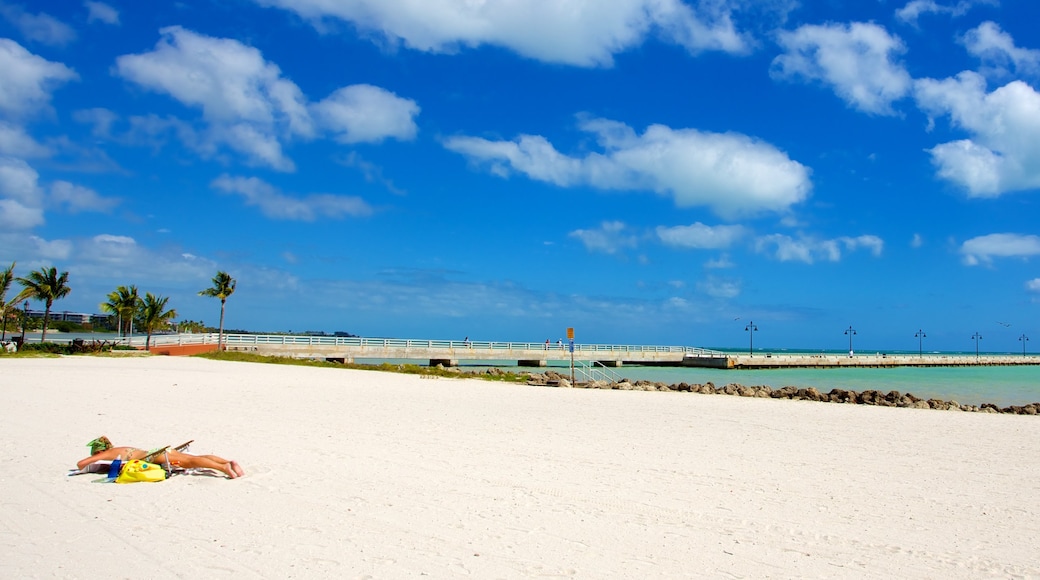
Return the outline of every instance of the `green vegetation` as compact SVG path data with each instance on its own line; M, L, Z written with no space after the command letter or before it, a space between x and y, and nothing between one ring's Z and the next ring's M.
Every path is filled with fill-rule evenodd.
M134 315L137 311L141 302L136 285L119 286L112 292L107 295L108 302L99 305L100 311L116 315L118 330L121 335L129 333Z
M122 345L113 345L111 341L99 340L92 341L75 341L69 344L49 343L24 343L17 353L9 353L0 348L0 357L17 358L21 357L26 358L31 357L69 355L103 355L114 350L138 351L138 349Z
M23 285L25 289L24 294L28 297L45 303L45 312L42 329L41 342L45 341L51 309L54 301L65 297L72 291L68 284L68 272L57 273L56 267L42 268L38 271L32 271L26 277L18 278L18 282Z
M221 308L219 325L218 344L218 350L223 350L224 318L226 300L235 292L237 281L224 271L218 271L212 280L212 286L199 292L199 296L214 297L219 298L221 302Z
M197 357L215 360L275 364L314 367L379 371L418 375L431 377L468 378L477 378L493 381L520 383L526 381L526 377L520 374L502 371L485 372L475 371L462 371L455 369L428 367L412 364L399 364L383 363L378 365L350 363L346 364L321 360L259 355L250 353L231 351L218 351L193 355Z
M147 334L146 343L146 350L150 350L150 340L154 332L160 329L169 327L171 322L176 316L176 311L172 309L166 310L169 297L156 296L148 292L140 303L137 313L137 321L139 325Z

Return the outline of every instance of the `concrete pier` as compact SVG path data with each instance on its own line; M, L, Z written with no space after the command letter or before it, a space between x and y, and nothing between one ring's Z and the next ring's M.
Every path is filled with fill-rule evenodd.
M877 354L846 356L839 355L787 354L778 355L770 354L758 354L754 355L725 355L710 357L686 357L683 362L684 366L707 368L741 369L822 368L850 368L943 367L1040 365L1040 356L1034 355L1025 356L1007 355L927 355L897 355Z

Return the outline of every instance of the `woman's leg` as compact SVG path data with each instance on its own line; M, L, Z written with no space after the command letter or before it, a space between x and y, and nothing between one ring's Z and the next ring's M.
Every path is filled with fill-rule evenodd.
M200 468L213 469L227 474L231 478L235 478L245 474L244 472L236 462L227 460L214 455L192 455L171 450L162 460L168 460L171 465L189 469L194 468Z

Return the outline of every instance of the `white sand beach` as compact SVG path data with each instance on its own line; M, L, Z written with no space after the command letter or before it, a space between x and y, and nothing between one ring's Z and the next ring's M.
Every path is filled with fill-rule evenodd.
M0 503L0 578L54 577L461 578L979 578L1040 577L1040 482L1040 417L932 411L677 393L546 388L349 370L222 362L179 357L120 358L0 359ZM216 454L239 461L248 475L238 480L184 475L156 484L94 484L91 476L66 477L67 470L88 453L85 443L104 433L118 445L154 447L195 439L191 452Z

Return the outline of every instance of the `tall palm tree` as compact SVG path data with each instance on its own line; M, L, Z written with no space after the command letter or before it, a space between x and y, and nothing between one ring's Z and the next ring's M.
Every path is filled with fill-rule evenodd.
M45 313L42 328L41 342L45 341L51 309L54 301L66 297L72 289L68 286L68 272L63 272L59 275L54 267L49 268L42 268L38 271L32 271L25 277L16 278L18 282L24 286L26 296L45 303Z
M215 297L221 299L221 306L218 341L218 350L223 350L223 337L225 306L227 298L233 294L236 288L237 281L224 271L218 271L212 280L212 287L203 290L198 293L200 296Z
M131 327L134 315L141 301L135 284L129 286L119 286L112 292L107 295L108 302L98 305L101 311L113 314L117 316L119 321L119 331L121 335Z
M16 264L14 261L10 267L0 271L0 319L2 319L2 335L0 335L0 340L6 340L6 331L8 319L12 311L12 307L27 297L27 292L25 289L9 301L6 300L6 295L9 290L12 283L15 279L13 273Z
M165 310L169 299L168 297L156 296L147 291L143 300L141 300L137 312L136 311L139 326L145 330L147 334L146 343L146 350L150 351L150 339L154 331L164 328L168 328L171 322L177 315L175 309Z

